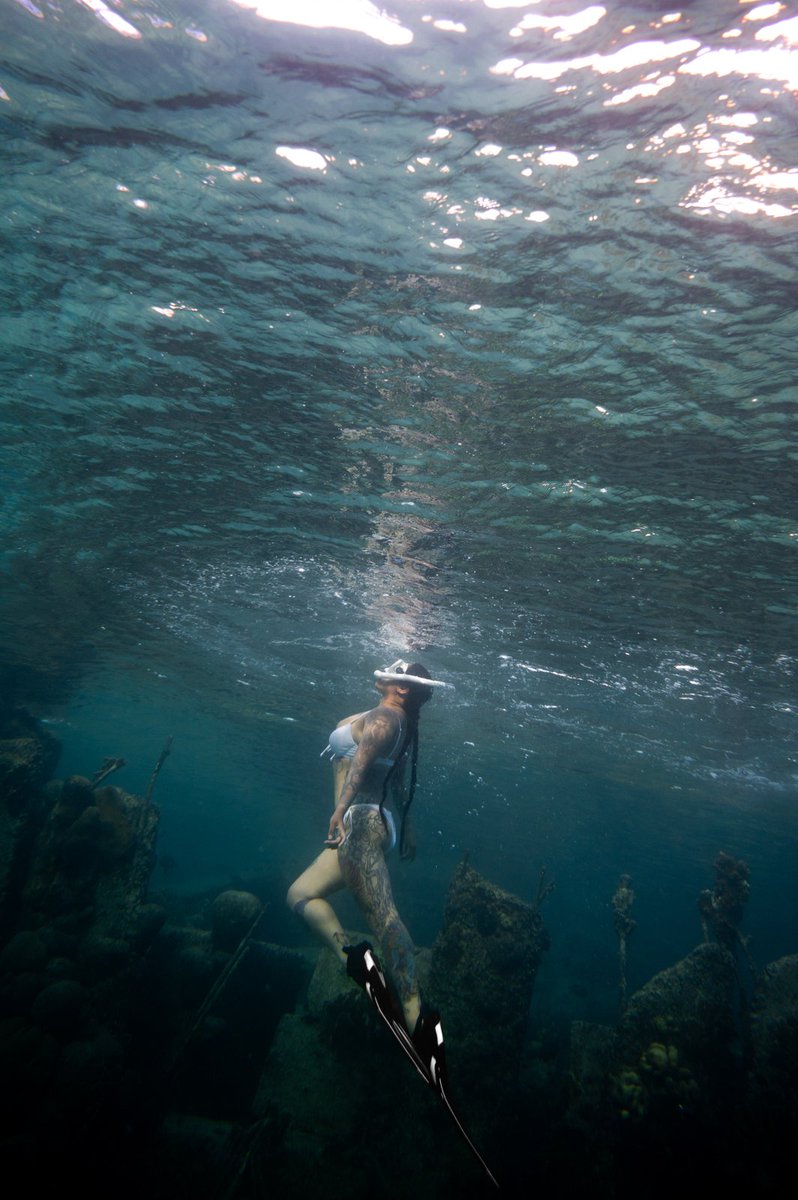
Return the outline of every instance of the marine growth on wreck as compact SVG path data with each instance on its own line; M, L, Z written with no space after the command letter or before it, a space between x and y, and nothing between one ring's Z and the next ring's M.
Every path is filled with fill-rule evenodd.
M272 917L262 880L214 894L184 895L154 882L159 812L152 796L164 753L144 797L129 794L109 780L122 777L123 759L109 759L91 775L53 778L60 752L55 739L23 711L5 711L0 731L1 831L0 1059L4 1074L3 1149L7 1163L38 1182L64 1173L85 1193L232 1198L315 1195L321 1171L329 1197L479 1195L485 1183L432 1097L403 1060L361 993L328 951L270 940ZM577 1021L557 1029L536 1019L535 982L540 970L557 971L558 929L544 927L545 900L554 883L542 874L526 900L498 888L464 860L453 876L437 939L416 953L423 990L444 1016L452 1088L460 1111L510 1194L544 1185L555 1194L589 1189L593 1195L666 1195L686 1154L698 1181L740 1178L769 1189L786 1168L787 1137L797 1098L798 953L754 971L742 928L751 886L747 865L721 852L715 863L715 882L698 897L704 940L629 996L614 1027ZM629 933L646 934L631 918L632 880L624 875L594 936L620 939L623 998ZM740 1138L756 1134L762 1161L740 1157Z

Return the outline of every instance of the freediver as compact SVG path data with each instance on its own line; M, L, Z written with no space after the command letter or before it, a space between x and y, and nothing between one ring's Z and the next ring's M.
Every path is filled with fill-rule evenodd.
M376 707L343 719L331 733L325 752L332 756L335 807L330 819L324 850L288 889L287 903L335 953L353 977L357 977L351 951L362 955L366 942L355 948L349 946L349 940L327 897L347 886L379 943L391 983L400 1004L407 1032L412 1036L420 1032L421 1000L415 965L413 943L395 905L385 858L397 843L396 823L388 804L392 799L400 808L399 853L404 860L415 857L415 842L408 817L416 786L420 710L433 694L433 689L448 686L432 678L423 664L400 661L374 673L380 701ZM402 787L405 762L410 756L412 778L405 798Z

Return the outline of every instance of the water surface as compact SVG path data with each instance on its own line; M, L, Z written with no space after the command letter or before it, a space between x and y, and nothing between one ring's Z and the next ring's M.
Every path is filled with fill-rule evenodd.
M435 936L447 881L463 853L496 882L530 896L543 863L558 883L548 907L553 941L540 1001L571 1015L607 1015L613 939L609 899L621 871L632 874L639 902L632 983L685 953L700 936L694 901L720 848L753 865L752 950L761 961L796 949L796 612L796 278L798 23L795 6L700 0L669 11L654 3L395 2L384 15L370 5L180 0L117 4L0 0L2 461L3 681L64 739L63 772L91 773L108 753L128 758L127 787L143 787L167 733L176 743L159 783L163 850L186 888L260 874L280 889L316 850L326 827L329 780L317 756L337 718L368 702L372 670L403 654L422 659L457 688L426 709L418 806L421 859L396 876L402 910L419 942ZM349 29L300 24L320 8ZM568 987L587 980L593 991L583 1002Z

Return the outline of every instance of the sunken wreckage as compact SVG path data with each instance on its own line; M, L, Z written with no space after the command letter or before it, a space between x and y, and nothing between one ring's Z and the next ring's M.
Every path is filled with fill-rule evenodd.
M171 744L164 746L144 797L130 795L108 781L125 762L108 758L92 777L52 778L60 754L56 739L22 709L0 711L0 1066L4 1074L2 1145L5 1163L32 1184L69 1183L85 1195L240 1200L265 1196L316 1197L322 1174L326 1200L372 1196L435 1198L484 1195L493 1186L409 1064L403 1061L374 1009L328 951L270 941L270 890L279 895L284 881L254 881L214 896L190 896L152 885L159 814L151 795ZM540 910L551 886L542 874L531 902L506 893L463 861L451 881L440 933L417 957L424 993L443 1014L451 1089L471 1137L487 1158L503 1191L521 1195L543 1185L554 1197L589 1188L596 1197L669 1196L688 1170L692 1182L756 1187L760 1195L781 1195L798 1102L798 954L754 971L741 928L749 885L746 865L721 853L715 865L715 884L698 897L704 941L627 998L626 969L633 931L631 879L623 875L612 902L620 963L619 1016L615 1027L574 1020L564 1029L529 1017L536 975L549 941Z

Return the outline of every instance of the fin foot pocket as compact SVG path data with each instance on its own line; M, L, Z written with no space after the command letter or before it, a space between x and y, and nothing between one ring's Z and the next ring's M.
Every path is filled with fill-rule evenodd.
M432 1084L436 1089L441 1084L446 1086L448 1081L442 1024L439 1011L422 1004L421 1011L412 1035L412 1042L429 1075Z
M343 951L347 955L346 966L347 974L360 986L365 988L370 968L376 961L371 944L367 940L354 945L343 945ZM366 954L370 955L371 963L367 961Z

